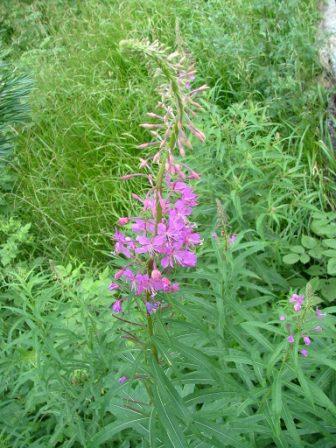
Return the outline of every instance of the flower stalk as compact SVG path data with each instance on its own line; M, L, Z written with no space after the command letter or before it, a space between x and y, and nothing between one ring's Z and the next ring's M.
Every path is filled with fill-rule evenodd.
M152 141L139 145L140 149L155 148L155 153L150 157L140 160L140 169L145 170L149 183L149 188L145 197L132 196L142 204L142 213L136 217L121 217L118 222L123 231L117 228L114 235L115 245L115 254L122 256L127 262L115 275L115 280L110 286L111 292L117 296L112 308L116 312L123 313L122 303L133 301L134 296L140 298L140 304L144 305L147 331L151 352L155 360L159 363L159 356L157 348L153 341L154 331L154 314L160 311L166 299L166 294L178 293L179 285L170 278L176 267L190 268L195 267L197 260L195 249L201 242L200 235L195 231L196 225L189 220L193 210L197 203L197 196L189 183L194 179L199 179L199 175L185 164L181 164L176 157L184 157L186 150L192 147L188 134L193 134L199 141L204 142L204 135L193 123L191 119L201 107L195 100L196 96L206 90L205 85L191 90L191 85L195 77L194 67L185 55L175 52L171 53L158 42L122 41L119 48L124 51L139 53L145 56L149 63L149 67L159 82L158 90L161 98L158 104L158 112L147 114L152 121L141 125L152 137ZM123 175L125 181L140 173Z

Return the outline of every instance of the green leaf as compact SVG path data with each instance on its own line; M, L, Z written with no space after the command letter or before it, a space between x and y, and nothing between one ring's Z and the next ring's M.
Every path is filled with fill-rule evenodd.
M177 416L183 420L187 425L192 421L192 417L190 412L183 403L182 399L179 395L163 371L158 365L154 359L151 359L150 366L151 364L153 374L157 387L162 391L162 395L167 397L171 403L175 410Z
M324 298L325 298L329 301L332 301L336 299L336 279L329 279L327 280L321 280L321 292Z
M332 258L328 260L327 269L327 273L330 275L336 275L336 258Z
M148 417L144 417L141 413L127 421L121 421L117 420L117 421L109 424L104 427L89 440L87 447L90 448L96 448L111 439L114 435L118 434L123 430L127 428L131 428L135 429L139 423L142 425L148 424Z
M176 419L174 415L174 410L164 399L161 393L155 385L152 390L154 404L160 421L165 431L166 431L173 448L184 448L188 446L187 440L185 438L183 432Z
M272 410L276 417L276 418L280 418L281 413L282 409L282 376L281 372L278 372L272 385Z
M301 239L301 242L304 247L308 249L313 249L317 244L317 240L314 238L304 235L303 235Z
M308 268L306 272L310 275L313 276L317 276L322 275L326 273L326 269L323 267L319 265L313 265Z
M318 260L322 259L323 255L323 253L324 249L319 245L316 246L316 247L308 251L308 254L313 258Z
M322 242L322 243L325 247L329 247L333 249L336 249L336 239L324 239Z
M304 264L308 263L310 260L310 259L309 255L305 253L306 254L303 254L300 258L300 262Z
M290 265L294 264L298 262L300 258L301 257L297 254L291 253L293 254L288 254L283 257L283 262Z
M336 250L330 249L326 250L324 250L323 253L324 256L332 258L336 258Z
M301 255L305 253L305 249L301 246L299 245L295 245L290 247L290 251Z

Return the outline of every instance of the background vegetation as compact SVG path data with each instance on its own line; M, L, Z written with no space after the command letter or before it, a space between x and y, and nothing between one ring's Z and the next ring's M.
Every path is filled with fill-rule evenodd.
M0 67L3 89L0 104L1 150L10 152L10 141L16 149L1 171L0 268L1 334L0 447L198 447L334 447L336 387L334 293L336 233L334 227L334 156L326 129L327 91L323 88L317 54L316 29L318 18L317 1L216 0L79 1L70 0L40 1L10 0L11 8L0 4L2 59L9 65ZM204 237L198 269L181 277L182 292L171 300L175 312L157 317L155 343L168 368L160 368L153 362L142 365L139 351L123 337L123 330L110 313L111 293L106 289L112 273L106 253L111 251L109 238L117 217L134 212L130 194L142 188L141 182L120 182L120 175L136 170L140 153L136 146L147 138L139 125L157 101L153 84L140 60L125 58L119 51L119 40L130 37L156 39L173 47L180 44L196 58L199 84L205 82L211 87L199 123L207 136L206 144L196 146L188 161L202 176L197 188L201 203L195 218ZM304 291L314 305L324 308L328 314L322 334L314 338L310 358L290 357L286 348L286 328L278 324L279 313L286 309L290 291ZM15 123L23 118L28 76L34 81L30 97L31 114L24 128ZM138 375L150 375L157 389L151 405ZM238 234L237 243L228 251L223 251L221 232ZM117 378L125 374L132 380L121 386ZM128 309L127 318L137 320L137 310ZM210 235L216 230L220 237L217 242Z

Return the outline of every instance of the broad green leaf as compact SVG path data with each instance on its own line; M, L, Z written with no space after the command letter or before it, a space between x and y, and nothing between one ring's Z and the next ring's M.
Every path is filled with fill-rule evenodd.
M330 249L323 251L323 255L330 258L336 258L336 250Z
M299 261L300 257L298 254L292 253L290 254L288 254L283 257L283 261L285 264L289 264L291 265L297 263Z
M305 253L306 254L303 254L300 258L300 262L304 264L308 263L310 260L310 259L309 255Z
M315 259L320 260L323 258L323 252L324 250L322 246L318 245L316 247L308 251L308 253L311 257Z
M336 258L332 258L328 260L327 269L328 274L331 275L336 275Z
M322 243L325 247L329 247L333 249L336 249L336 239L324 239L322 242Z
M305 249L300 245L293 245L295 246L291 246L290 249L291 252L301 255L305 253Z
M304 247L308 249L313 249L317 244L317 240L314 238L304 235L303 235L301 239L301 242Z

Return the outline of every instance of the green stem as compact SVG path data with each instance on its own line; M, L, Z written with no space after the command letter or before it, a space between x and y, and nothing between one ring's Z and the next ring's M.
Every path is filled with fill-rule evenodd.
M147 313L147 328L149 336L151 343L151 350L154 357L157 363L159 362L157 349L155 345L153 344L152 340L153 334L154 336L153 325L153 321L151 315Z

